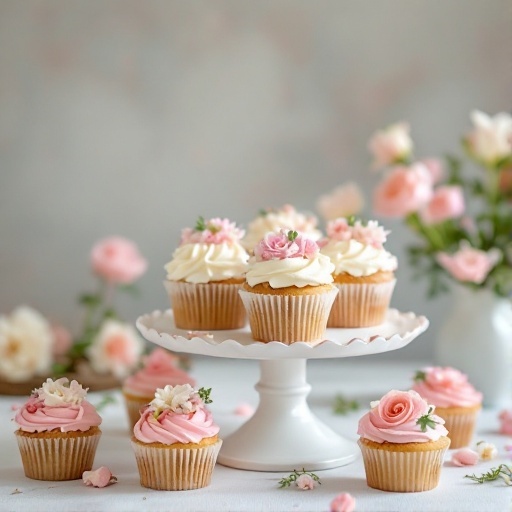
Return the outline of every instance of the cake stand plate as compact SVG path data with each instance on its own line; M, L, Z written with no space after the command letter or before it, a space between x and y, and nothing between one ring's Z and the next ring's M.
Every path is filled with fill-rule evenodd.
M378 326L360 329L327 329L325 340L313 346L302 341L287 345L280 342L263 343L252 340L249 327L228 331L201 332L180 330L175 327L171 310L163 312L158 311L139 317L136 322L137 328L146 339L173 351L208 355L218 357L260 360L260 379L256 386L260 399L258 407L253 416L236 431L224 440L218 460L221 464L240 469L263 471L289 471L296 469L319 470L333 468L350 463L357 457L358 449L355 443L338 435L311 412L306 400L311 388L306 379L306 359L349 357L372 354L398 349L406 345L428 328L428 321L425 317L390 309L384 323Z

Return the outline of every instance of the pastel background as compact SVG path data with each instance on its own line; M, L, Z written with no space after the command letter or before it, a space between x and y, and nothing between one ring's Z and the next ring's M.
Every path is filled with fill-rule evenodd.
M436 156L457 147L461 134L470 127L469 112L476 107L492 114L512 106L512 4L511 0L243 1L23 1L0 0L0 314L26 302L74 330L81 323L76 294L95 288L89 268L89 252L95 240L115 233L135 240L151 265L140 282L141 299L120 304L126 318L134 320L139 314L169 307L162 284L164 264L169 260L182 227L193 225L198 215L230 217L245 226L261 208L289 203L314 213L316 197L351 179L364 188L367 201L366 216L372 215L369 200L378 178L371 173L366 141L375 130L397 120L409 120L419 156ZM387 247L401 258L393 306L427 315L432 321L428 332L408 347L386 358L426 358L432 356L432 344L450 297L428 302L425 281L414 282L403 251L411 235L399 222L387 224L393 231Z

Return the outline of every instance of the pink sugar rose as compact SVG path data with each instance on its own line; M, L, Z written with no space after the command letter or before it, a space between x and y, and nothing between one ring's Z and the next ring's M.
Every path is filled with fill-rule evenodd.
M500 425L499 431L501 435L502 434L512 436L512 409L507 409L509 410L502 410L499 415Z
M307 474L302 474L296 479L296 484L300 489L305 490L312 490L315 488L316 484L315 480L309 475Z
M459 186L452 185L450 186L441 186L435 189L431 200L420 213L422 220L427 224L436 224L451 219L459 217L465 212L465 202L462 188Z
M493 267L498 263L501 258L501 252L497 249L492 249L487 252L477 249L472 248L465 240L460 245L460 249L455 253L451 255L441 252L437 254L437 262L457 280L463 282L470 282L478 284L483 282Z
M378 225L377 221L370 220L365 227L360 221L356 221L352 229L352 235L355 240L363 244L372 246L379 249L383 247L383 245L387 239L387 235L391 232Z
M427 158L429 159L424 159L420 161L425 167L429 173L431 178L432 184L434 185L440 182L443 178L444 174L444 170L442 162L438 159L434 158Z
M347 493L341 493L332 500L330 504L330 512L353 512L355 509L355 503L356 505L355 499L351 494Z
M341 217L345 217L358 214L363 209L364 201L361 190L357 184L352 182L349 182L341 186L337 187L328 194L320 196L317 202L316 207L319 212L325 220L329 221Z
M181 245L195 243L215 244L228 243L232 243L240 240L245 235L245 231L236 227L236 223L232 222L226 218L214 218L207 220L200 217L194 229L190 228L186 228L182 230L181 239Z
M409 124L402 122L391 125L384 130L378 131L373 135L368 144L368 148L374 157L373 168L376 169L405 161L409 158L413 148L413 144L409 134Z
M112 284L130 284L140 277L146 271L147 265L146 260L141 256L135 243L127 239L120 237L111 237L99 241L94 246L91 253L91 262L94 273Z
M377 214L390 217L402 217L422 209L432 198L433 190L431 177L424 165L419 162L408 167L397 167L393 169L385 176L383 181L377 186L374 192L373 202L374 210Z
M382 397L378 404L378 414L373 417L372 421L377 428L386 428L398 426L428 414L429 406L425 400L415 391L402 391L392 390Z
M451 460L453 464L457 466L461 466L476 465L479 459L479 454L473 450L468 448L464 448L457 451L452 454L452 458Z
M343 217L331 221L327 223L326 230L327 234L329 238L340 241L349 241L352 237L352 226L350 226L347 219Z
M318 253L319 249L318 244L314 241L301 235L294 236L292 231L281 230L281 233L268 233L265 237L254 249L254 253L258 261L265 261L275 259L282 259L299 257L311 259Z
M117 482L117 478L113 476L110 470L107 467L103 466L95 470L89 471L84 471L82 477L84 485L102 488Z

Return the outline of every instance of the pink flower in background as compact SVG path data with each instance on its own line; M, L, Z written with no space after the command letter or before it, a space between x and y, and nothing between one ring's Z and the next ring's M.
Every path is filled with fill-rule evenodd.
M305 490L312 490L315 488L316 484L315 480L309 475L307 474L302 474L296 479L296 484L300 489Z
M392 390L381 398L376 407L372 408L371 415L373 411L372 423L378 428L386 428L398 426L428 414L429 406L425 400L415 391L402 391Z
M89 471L84 471L82 477L84 485L102 488L117 482L117 478L113 476L110 470L107 467L103 466L95 470Z
M350 182L336 188L328 194L323 195L317 200L316 209L326 221L330 221L339 217L347 217L358 214L364 208L364 199L360 188L356 183Z
M281 230L281 233L268 233L265 237L254 249L254 254L259 261L263 261L275 259L281 259L298 257L303 258L312 258L318 253L319 249L318 244L314 241L301 235L293 236L291 231Z
M241 403L235 408L234 413L236 415L245 417L249 417L253 415L255 411L254 407L249 404L245 403Z
M146 271L147 265L146 260L141 256L135 243L127 239L120 237L111 237L99 241L94 246L91 252L91 260L93 272L110 283L115 284L130 284L140 277Z
M398 163L404 162L408 160L411 154L413 147L413 143L409 134L410 129L408 123L401 122L392 125L383 130L377 132L373 135L368 144L368 148L374 157L373 168L377 169Z
M232 243L240 240L245 235L245 231L236 227L236 223L232 222L226 218L214 218L207 220L200 217L194 229L190 228L183 229L181 235L181 245L195 243L215 244L228 243Z
M497 249L492 249L488 252L477 249L471 247L467 241L463 241L460 245L460 249L455 253L451 255L443 252L438 253L436 258L438 263L456 279L462 282L470 282L478 284L482 283L494 266L498 263L501 258L501 252Z
M503 159L512 157L512 117L507 113L499 113L492 117L480 111L476 110L471 113L471 117L474 127L472 131L468 134L465 140L469 151L474 158L487 165L494 165Z
M424 159L420 161L425 167L429 173L432 181L434 185L438 183L443 179L444 175L444 170L442 162L438 159L434 158L430 158L428 159Z
M51 324L51 328L53 335L53 344L52 348L54 356L58 356L66 354L71 347L73 342L71 334L65 327L59 324Z
M512 435L512 409L507 409L509 410L504 410L499 414L500 426L499 430L500 434L508 435Z
M373 201L374 211L378 214L389 217L402 217L422 209L431 200L433 193L433 188L430 174L422 163L417 163L407 167L396 167L389 172L375 189Z
M378 221L370 220L365 227L360 220L357 220L352 228L352 235L353 239L366 245L370 245L377 248L382 248L390 231L386 230L381 226L376 222Z
M354 512L356 503L354 498L351 494L347 493L341 493L332 500L330 504L330 512Z
M420 215L423 221L427 224L434 224L443 222L443 221L459 217L465 212L465 202L462 187L454 185L447 185L445 186L440 186L434 190L432 198L425 208L420 211Z
M473 450L468 448L464 448L457 451L452 454L452 458L451 460L453 464L457 466L461 466L476 465L479 460L479 454Z
M326 229L327 234L329 238L340 241L346 241L352 239L352 226L350 226L347 219L342 217L328 222Z

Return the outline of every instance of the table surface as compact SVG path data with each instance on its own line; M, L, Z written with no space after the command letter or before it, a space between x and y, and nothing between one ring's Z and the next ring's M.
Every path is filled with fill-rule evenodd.
M507 487L502 480L480 485L463 478L468 473L481 473L509 460L504 446L512 439L498 434L498 410L484 409L480 414L474 441L484 440L495 444L499 452L498 458L467 468L459 468L450 464L451 452L446 457L439 486L431 491L420 493L387 493L367 487L361 456L347 466L315 472L320 478L322 484L309 492L295 487L279 489L278 482L287 472L272 473L237 470L216 464L210 487L198 490L175 492L155 491L141 487L129 435L121 394L117 391L112 393L116 401L100 411L103 418L102 435L93 467L108 466L118 478L117 484L101 489L86 487L80 480L67 482L46 482L27 479L24 475L15 438L12 406L24 402L24 397L0 397L0 510L17 511L138 511L153 510L206 511L328 511L331 500L341 492L350 492L356 499L356 511L510 511L512 501L512 487ZM332 360L308 361L308 381L313 387L307 400L313 412L336 432L356 442L357 419L368 409L370 400L375 400L391 389L408 389L415 370L424 365L419 362L396 362L379 359L379 355L370 357ZM259 365L257 361L199 357L193 358L191 372L200 386L213 387L211 409L224 437L238 428L248 418L235 415L235 408L244 402L257 407L258 397L254 387L259 377ZM332 406L337 393L361 403L361 409L346 415L334 415ZM103 393L90 393L89 400L96 405L102 399Z

